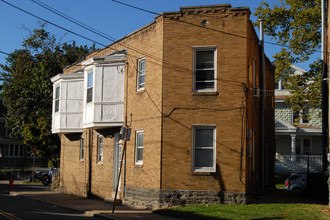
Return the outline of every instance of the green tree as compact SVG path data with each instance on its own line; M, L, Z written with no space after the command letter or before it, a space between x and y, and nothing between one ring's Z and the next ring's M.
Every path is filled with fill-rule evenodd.
M48 158L53 164L57 168L57 157L60 151L60 141L58 135L53 135L51 131L52 101L52 85L50 78L62 72L64 67L81 59L88 53L94 49L94 46L89 48L86 46L76 46L75 42L62 44L57 40L55 36L46 31L46 26L41 24L38 28L34 29L27 38L23 41L22 45L24 49L16 50L6 58L6 64L0 64L3 81L3 95L4 104L7 108L6 121L6 125L12 129L11 136L18 138L23 138L26 145L32 147L36 145L38 148L37 154L41 157Z
M277 43L284 46L275 56L274 54L276 69L275 73L277 81L280 77L283 79L285 88L290 90L292 97L287 98L287 102L293 104L293 110L297 112L307 107L306 103L313 108L320 107L321 103L321 60L315 60L311 63L307 72L301 75L295 75L288 71L291 64L295 64L305 62L311 59L311 56L320 50L321 42L321 0L280 0L278 6L276 3L272 6L263 1L260 6L256 9L255 16L264 19L264 33L277 41ZM255 22L254 25L259 27L259 22Z

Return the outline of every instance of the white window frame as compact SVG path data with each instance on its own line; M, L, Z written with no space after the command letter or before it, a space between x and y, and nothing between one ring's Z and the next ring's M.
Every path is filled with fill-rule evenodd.
M145 57L144 57L137 59L137 91L140 91L145 89L145 75L146 61ZM144 69L142 72L141 69L141 63L144 63ZM140 82L141 75L142 76L144 76L144 82Z
M90 103L93 102L93 96L94 94L93 95L94 91L93 92L94 84L94 80L95 82L94 75L95 75L93 70L88 70L87 72L86 93L86 103ZM92 85L89 86L89 76L92 75ZM91 90L91 100L88 100L88 91Z
M304 118L307 114L308 115L310 108L306 108L296 113L292 110L292 124L296 124L297 122L295 120L295 114L299 114L298 123L299 124L309 124L310 120L311 119L307 119L306 123L305 121L304 123ZM303 111L308 111L306 112Z
M54 97L54 110L55 114L57 112L59 112L60 106L60 85L56 85L55 87L54 94L55 92Z
M85 145L84 137L81 137L80 142L80 160L83 161L85 157L85 148L84 143Z
M143 163L143 154L142 154L142 158L138 158L138 150L141 149L142 149L142 153L144 151L144 130L136 130L135 133L135 164L138 165L142 165ZM143 146L138 145L139 141L139 138L142 133L143 140L142 145Z
M193 172L216 172L216 126L214 125L193 125L192 130L192 160L191 167ZM195 166L195 162L196 154L195 149L202 149L208 150L212 149L213 151L213 163L212 167L197 167ZM212 129L213 131L213 142L212 140L213 146L205 147L196 147L196 130L198 129Z
M193 91L196 92L213 92L217 91L217 50L216 46L195 46L197 47L193 47L194 52L193 53ZM214 52L213 63L214 61L214 66L213 68L209 68L201 69L202 70L213 70L214 72L214 79L212 80L205 80L205 82L209 82L213 81L214 85L214 87L213 88L209 88L197 89L197 83L198 83L196 79L197 63L197 52L201 52L199 51L212 51Z
M103 163L104 147L104 137L102 136L98 136L97 141L97 163Z

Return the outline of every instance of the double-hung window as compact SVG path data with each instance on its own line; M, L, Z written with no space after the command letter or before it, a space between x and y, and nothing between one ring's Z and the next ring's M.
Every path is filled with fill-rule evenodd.
M143 163L143 146L144 132L143 130L140 130L136 131L135 148L135 164L139 164L142 165Z
M142 90L145 88L145 58L141 58L139 59L138 59L137 76L137 91Z
M55 109L54 109L56 113L57 111L58 113L59 109L60 93L60 86L56 86L55 91L55 101L54 99L55 105Z
M104 141L102 136L98 136L97 152L97 162L99 163L103 162L103 141Z
M204 126L197 125L199 126L193 126L193 144L192 149L193 147L192 154L192 170L196 172L215 172L216 170L216 130L215 126L210 126L208 125Z
M195 48L194 51L194 85L193 87L194 91L208 92L208 91L212 92L216 91L216 48L212 47L208 47L204 48Z
M93 100L93 72L89 72L87 75L87 103L92 102Z
M292 111L292 115L293 115L292 119L292 123L305 124L309 123L309 117L308 119L309 112L309 108L306 108L297 112Z
M81 137L80 142L80 160L84 160L84 137Z

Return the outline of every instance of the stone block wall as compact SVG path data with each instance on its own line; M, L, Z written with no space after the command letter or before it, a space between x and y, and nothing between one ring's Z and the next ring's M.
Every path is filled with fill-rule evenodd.
M243 192L218 191L196 190L165 190L151 189L132 187L127 187L125 192L124 203L125 205L143 208L153 209L160 208L169 207L177 205L192 204L246 204L247 200L247 195Z

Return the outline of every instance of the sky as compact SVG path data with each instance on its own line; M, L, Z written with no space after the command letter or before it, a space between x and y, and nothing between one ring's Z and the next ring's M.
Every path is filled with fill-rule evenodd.
M43 4L69 16L115 39L119 39L153 21L155 16L154 14L132 8L118 3L118 1L154 12L158 13L172 11L179 11L180 7L189 6L220 4L230 4L234 7L249 7L252 13L250 19L254 22L258 19L253 16L256 7L261 4L262 0L138 0L77 0L0 0L0 22L2 31L0 35L0 51L7 53L11 53L16 49L21 49L22 41L27 38L29 31L38 27L38 22L44 19L52 23L47 25L47 30L53 34L64 43L75 41L77 45L92 45L94 41L106 45L113 43L109 40L101 37L82 28L75 24L60 17L37 4ZM265 54L273 61L272 56L279 51L281 47L265 43ZM91 41L75 35L53 25L53 24L62 27L92 40ZM4 65L7 55L0 53L0 63ZM297 65L305 70L308 66L308 63ZM279 0L265 0L272 5ZM38 18L19 10L15 6L38 17ZM96 44L96 48L103 48L103 46ZM266 41L272 41L272 39L265 37ZM8 2L14 6L11 6L4 2ZM259 36L259 29L256 30Z

